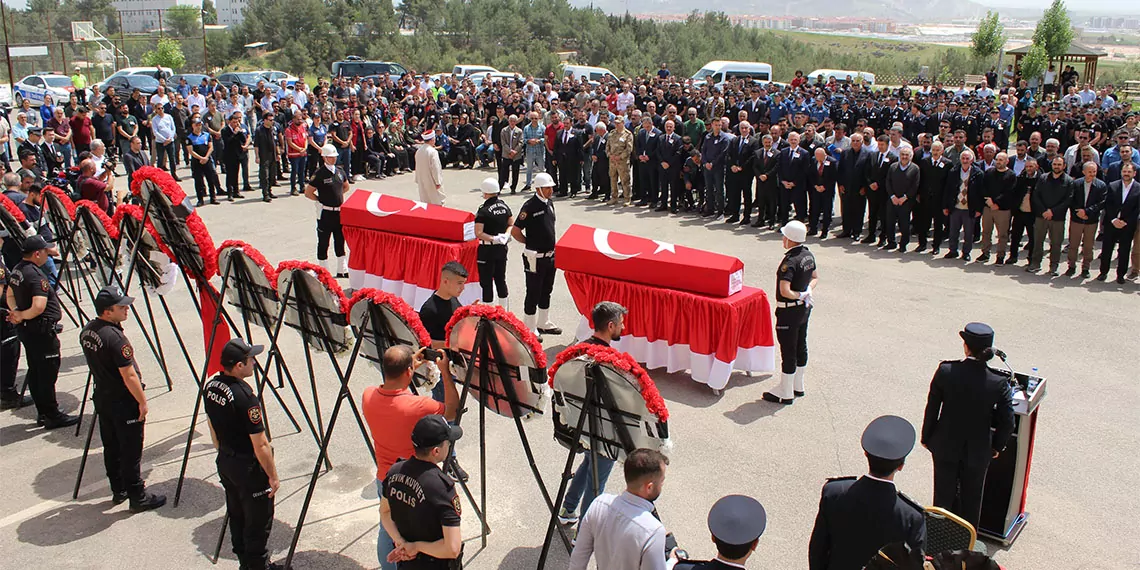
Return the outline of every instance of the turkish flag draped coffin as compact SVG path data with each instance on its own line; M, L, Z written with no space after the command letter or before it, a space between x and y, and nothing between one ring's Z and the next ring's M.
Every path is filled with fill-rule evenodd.
M743 284L743 262L737 258L693 248L582 225L572 224L556 244L556 265L559 269L659 287L719 297L727 297L741 291Z
M372 192L362 189L356 189L341 207L341 221L343 225L379 230L393 233L448 241L461 242L474 240L474 215L469 212L399 197Z

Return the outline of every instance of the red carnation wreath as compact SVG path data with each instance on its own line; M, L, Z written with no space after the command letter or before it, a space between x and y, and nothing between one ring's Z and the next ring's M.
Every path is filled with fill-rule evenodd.
M0 195L0 205L3 205L4 209L8 211L18 223L24 223L26 220L25 216L15 203L5 196Z
M460 321L471 316L484 318L509 324L518 332L524 345L528 347L534 356L537 368L545 368L547 364L547 359L542 347L535 335L515 316L500 306L484 304L474 304L463 306L456 310L446 326L446 338L450 338L452 329Z
M173 179L169 174L162 170L151 166L144 166L133 172L132 177L131 191L136 196L141 196L141 186L144 181L149 181L156 185L159 189L170 201L174 205L181 205L186 199L186 194ZM217 274L218 270L217 261L217 252L212 238L204 222L196 212L191 212L185 219L186 226L195 241L203 261L203 278L208 280Z
M77 209L84 208L90 211L102 224L111 238L115 240L119 239L119 234L118 227L113 223L111 218L94 202L89 200L81 200L75 203Z
M287 270L299 270L312 272L323 285L337 298L340 309L344 315L348 316L349 303L343 292L342 288L325 268L306 261L294 260L288 260L280 263L277 267L277 273L279 274Z
M129 216L137 221L141 221L143 217L143 212L140 206L130 204L122 204L117 207L115 214L111 219L111 223L116 229L121 228L123 218ZM173 253L161 238L157 231L148 218L144 227L154 240L162 252L172 261L176 261Z
M366 301L385 306L403 321L417 338L420 346L431 346L430 336L418 315L406 301L396 295L373 288L366 288L357 291L349 301L347 313L349 313L358 302Z
M641 394L645 402L647 410L663 422L668 421L668 412L665 403L654 382L645 371L643 367L628 354L607 346L579 343L564 350L557 355L554 365L548 371L550 387L554 387L554 378L559 368L565 363L580 356L585 356L595 362L608 364L635 377L639 384Z
M57 198L62 203L70 218L74 221L76 213L76 205L68 194L56 186L48 185L43 188L43 191L51 194Z
M276 290L278 273L276 269L272 266L261 252L246 242L239 240L225 240L217 250L218 258L222 250L229 248L235 248L239 249L255 263L261 270L270 283L272 289Z

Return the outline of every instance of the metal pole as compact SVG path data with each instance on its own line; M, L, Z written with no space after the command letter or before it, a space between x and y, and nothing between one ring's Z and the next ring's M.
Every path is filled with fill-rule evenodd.
M10 92L14 94L14 73L11 59L9 37L8 32L6 7L2 1L0 1L0 19L2 21L5 45L5 56L7 67L9 80Z
M122 11L118 11L119 27L119 51L126 60L125 47L125 41ZM118 68L117 64L119 56L114 54L113 53L116 64L116 71Z
M207 43L206 34L206 22L205 24L206 11L202 9L200 16L202 24L203 60L203 72L209 74L209 68Z

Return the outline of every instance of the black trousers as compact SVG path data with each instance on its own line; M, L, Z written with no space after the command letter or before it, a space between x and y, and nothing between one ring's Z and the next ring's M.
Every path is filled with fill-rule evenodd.
M551 296L555 279L556 270L553 256L536 258L533 266L529 257L525 253L523 257L526 289L524 304L524 315L534 315L537 309L549 309Z
M1032 212L1023 212L1018 209L1013 211L1011 225L1009 250L1011 257L1016 258L1019 256L1021 249L1021 239L1024 232L1030 248L1028 257L1031 258L1033 253L1034 234L1035 228L1035 220ZM1124 258L1126 263L1128 262L1128 256L1126 253ZM1130 249L1131 245L1126 246Z
M560 178L558 169L553 165L554 155L553 150L546 149L544 153L544 172L550 174L557 188L558 187Z
M365 159L368 165L375 174L376 175L380 175L384 174L387 155L379 152L368 151Z
M657 199L661 206L668 204L671 209L676 210L678 207L678 200L682 190L680 174L680 168L676 167L672 167L668 169L662 168L658 163L657 179L658 177L658 192Z
M775 224L777 219L777 214L779 202L779 191L776 186L768 181L762 181L756 175L756 187L754 204L760 225L767 224Z
M868 225L868 237L874 237L878 235L879 240L886 240L885 214L886 206L885 190L880 189L876 191L868 190L867 197L868 217L867 221Z
M886 211L885 222L885 237L888 243L892 244L896 243L896 226L900 235L898 243L905 247L909 242L910 238L911 204L909 199L906 203L899 205L888 202L885 207Z
M941 460L934 454L934 487L933 500L934 506L947 509L971 523L976 528L980 518L984 484L989 462L974 464L964 460L954 461Z
M781 361L781 372L788 374L795 373L797 367L806 366L808 358L807 336L808 324L811 308L804 305L776 309L776 334L780 349Z
M496 291L498 298L503 299L508 298L508 291L506 279L507 249L505 245L492 245L480 244L477 249L477 261L479 272L479 282L482 289L482 301L489 304L494 300Z
M831 227L833 216L832 212L834 203L835 189L829 189L819 192L813 188L809 194L810 200L809 215L809 219L807 224L808 232L813 233L818 230L821 234L826 234Z
M39 416L50 419L57 417L61 414L56 397L56 386L60 364L60 343L56 333L33 331L26 325L20 325L17 329L18 337L24 348L27 368L25 382L33 399Z
M267 544L272 526L274 510L274 499L268 496L269 481L254 455L239 455L220 449L216 462L220 480L225 491L226 504L233 552L238 558L242 569L263 570L267 567L269 558Z
M637 189L635 194L632 198L640 201L651 202L656 202L658 191L657 170L659 170L659 164L655 164L651 157L647 162L635 162L638 177L636 183L632 185Z
M274 185L276 181L277 169L277 164L275 160L266 160L266 157L262 157L258 164L259 168L258 181L259 179L259 187L263 196L270 196Z
M947 221L946 217L942 212L941 206L933 196L921 196L919 201L912 207L912 228L914 235L918 238L919 247L925 247L928 242L928 238L932 240L934 247L938 247L945 238Z
M324 262L328 257L328 249L331 237L334 247L334 252L337 257L345 256L345 240L343 234L339 211L322 210L317 222L317 259Z
M226 165L226 191L229 196L236 196L239 192L239 179L240 161L238 156L227 156L224 161Z
M562 161L557 165L559 173L557 190L560 194L564 195L568 194L572 196L577 195L581 190L581 165L576 161Z
M732 217L738 216L743 205L743 218L747 220L751 215L753 196L752 189L753 173L749 171L732 172L730 167L726 172L725 179L726 190L727 194L725 212L727 216Z
M842 196L842 216L845 233L854 238L858 238L862 233L867 206L867 199L865 194L861 194L859 188L845 188L845 192Z
M212 159L205 164L200 163L197 159L191 160L191 169L194 180L196 195L198 200L204 200L208 191L209 197L212 201L216 199L216 194L221 192L221 190L216 170Z
M1117 277L1122 278L1126 276L1130 263L1130 255L1136 228L1135 224L1130 224L1121 229L1116 228L1107 220L1103 227L1103 242L1100 260L1100 274L1107 274L1110 266L1113 250L1118 248L1117 267ZM1073 243L1069 247L1076 247Z
M140 472L140 468L144 437L144 422L139 421L138 405L135 400L118 402L95 403L98 415L100 435L103 444L104 464L112 492L117 493L125 492L132 497L137 497L143 493L144 487Z
M13 400L19 397L19 392L15 389L18 366L20 359L20 342L16 334L16 326L7 322L6 318L0 318L0 397L7 400Z
M517 189L519 176L520 167L522 162L521 159L513 160L506 157L500 157L498 164L498 179L500 188L506 187L509 179L511 192L513 192Z
M594 197L598 196L602 196L609 200L610 192L609 163L608 160L600 160L593 163L591 173L593 190L591 192L590 196Z

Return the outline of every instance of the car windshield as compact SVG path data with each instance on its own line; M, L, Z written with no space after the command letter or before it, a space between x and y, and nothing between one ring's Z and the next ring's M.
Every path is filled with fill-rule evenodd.
M716 73L716 70L708 68L702 68L692 76L692 80L702 80Z
M149 76L138 75L136 76L131 76L129 82L132 87L137 87L141 89L151 88L155 88L159 85L158 80Z
M53 87L67 87L72 86L72 82L70 78L64 77L43 77L44 80L48 86Z

